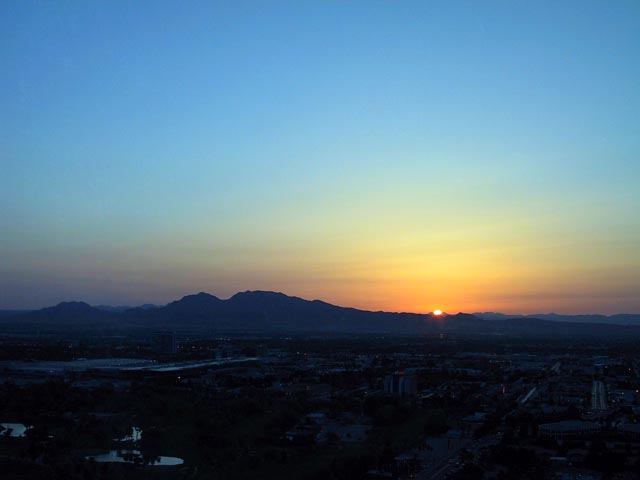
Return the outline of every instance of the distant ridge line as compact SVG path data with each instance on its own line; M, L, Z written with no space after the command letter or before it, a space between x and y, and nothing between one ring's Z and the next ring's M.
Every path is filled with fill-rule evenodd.
M219 331L315 332L423 334L438 332L453 332L475 334L517 334L531 335L540 333L566 335L603 334L640 335L640 315L627 314L610 316L598 315L577 315L569 316L553 314L529 315L506 315L494 312L445 314L438 316L428 313L371 311L333 305L321 300L308 300L278 292L257 290L239 292L224 300L205 292L187 295L164 306L147 304L134 308L101 306L95 307L83 302L62 302L54 306L27 312L0 314L0 322L22 325L68 326L91 328L160 327L164 328Z

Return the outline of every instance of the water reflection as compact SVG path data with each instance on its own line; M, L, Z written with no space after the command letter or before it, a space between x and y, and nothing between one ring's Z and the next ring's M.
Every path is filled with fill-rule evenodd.
M28 428L24 424L20 423L0 423L0 435L4 436L15 437L26 437L26 432Z

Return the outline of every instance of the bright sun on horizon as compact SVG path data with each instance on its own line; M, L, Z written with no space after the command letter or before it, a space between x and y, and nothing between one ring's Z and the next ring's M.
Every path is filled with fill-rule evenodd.
M439 316L443 314L442 310L437 309L433 311L433 313L435 316Z

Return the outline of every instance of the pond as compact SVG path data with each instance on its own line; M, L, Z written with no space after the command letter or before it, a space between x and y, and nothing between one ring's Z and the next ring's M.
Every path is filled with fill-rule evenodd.
M92 459L99 463L113 462L114 463L143 463L143 456L139 450L112 450L109 452L104 454L88 456L85 458ZM180 465L184 463L183 459L177 457L163 456L158 456L148 463L148 465L155 466L171 466Z
M24 424L20 423L0 423L0 436L19 437L26 437L26 432L28 428Z

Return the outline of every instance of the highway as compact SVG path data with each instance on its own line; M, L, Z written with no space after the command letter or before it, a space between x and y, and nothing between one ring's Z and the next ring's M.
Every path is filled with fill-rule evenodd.
M435 467L425 469L416 475L416 480L444 480L449 473L460 466L456 460L462 448L466 447L476 460L483 448L498 444L501 439L501 433L497 433L478 440L468 439L465 443L452 450L448 456L440 461Z
M416 476L416 480L424 480L433 478L437 478L439 474L445 472L452 466L449 460L455 460L461 449L469 445L473 440L470 438L464 438L428 437L425 442L429 445L429 448L419 452L418 456L424 467Z
M526 396L519 401L520 404L524 404L536 393L537 389L537 387L533 387L526 395Z

